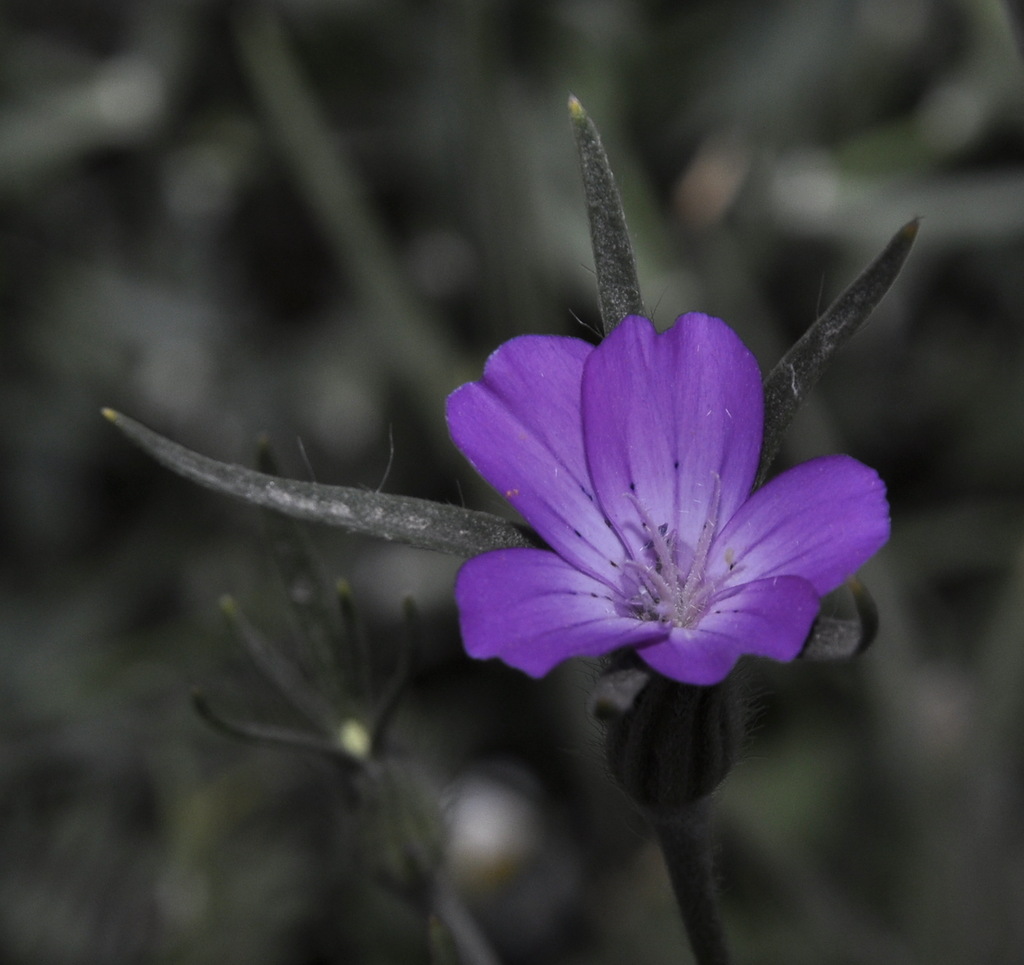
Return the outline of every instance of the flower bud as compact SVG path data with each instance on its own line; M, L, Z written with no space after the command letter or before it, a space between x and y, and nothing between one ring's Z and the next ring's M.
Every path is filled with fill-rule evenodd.
M744 730L745 715L737 684L732 674L720 683L710 686L683 684L652 673L649 681L621 716L613 717L606 723L606 752L612 775L633 801L653 817L664 816L687 807L710 794L723 780L735 761Z

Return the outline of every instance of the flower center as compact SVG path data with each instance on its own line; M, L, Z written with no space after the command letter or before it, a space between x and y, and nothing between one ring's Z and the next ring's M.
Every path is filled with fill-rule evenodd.
M707 577L707 563L716 528L720 492L719 477L715 476L711 505L687 566L680 566L681 557L689 556L690 547L679 541L676 531L670 531L667 524L657 525L638 500L634 500L643 528L650 538L643 548L641 558L627 560L623 567L630 580L624 594L627 613L641 620L668 623L681 628L694 628L705 613L718 586Z

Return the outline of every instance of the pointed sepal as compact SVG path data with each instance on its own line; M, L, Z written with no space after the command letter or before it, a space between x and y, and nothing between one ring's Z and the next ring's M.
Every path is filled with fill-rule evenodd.
M835 354L864 323L898 276L918 233L919 219L914 219L899 230L881 253L810 327L775 366L764 381L765 401L765 423L761 457L756 485L763 482L780 447L785 433L796 412L820 378Z
M291 517L334 526L383 539L463 557L473 556L494 549L543 545L531 530L493 515L423 499L281 478L203 456L162 436L130 418L107 408L102 414L149 455L174 472L206 488L264 508L272 509Z
M628 315L644 313L637 272L636 261L626 223L619 192L597 129L577 98L573 96L569 101L569 112L579 158L592 244L602 324L606 336Z

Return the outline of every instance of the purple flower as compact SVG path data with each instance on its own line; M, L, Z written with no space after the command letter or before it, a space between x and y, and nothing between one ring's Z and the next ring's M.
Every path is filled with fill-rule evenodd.
M702 685L722 681L743 653L790 661L800 652L824 594L837 587L888 540L889 520L884 485L874 471L846 455L821 457L788 470L752 493L763 434L763 388L757 362L732 330L718 318L689 313L660 335L646 318L629 316L596 348L578 339L550 336L520 336L499 347L488 360L482 380L462 386L448 398L447 419L453 440L475 467L522 515L551 549L504 549L469 559L458 573L456 593L465 648L475 658L495 657L536 677L565 659L632 647L652 669L675 680Z

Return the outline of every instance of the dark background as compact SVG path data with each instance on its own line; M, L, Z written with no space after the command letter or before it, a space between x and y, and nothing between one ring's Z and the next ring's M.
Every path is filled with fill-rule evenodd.
M98 415L109 405L210 456L252 464L258 436L270 436L285 474L503 510L446 439L442 401L503 339L526 332L587 335L597 321L589 242L565 100L575 92L599 126L621 185L649 311L662 328L687 309L719 314L737 329L767 368L909 218L923 216L920 239L897 285L805 406L787 439L786 462L844 450L877 468L890 486L893 540L863 571L883 614L877 645L854 664L748 667L755 725L745 758L720 791L718 830L726 922L741 963L1014 963L1024 942L1024 744L1024 72L1003 7L994 0L789 0L785 2L290 0L264 4L190 0L7 0L0 18L0 955L9 963L425 963L422 921L366 874L333 770L313 757L236 744L205 728L189 708L189 686L204 686L239 716L274 719L217 607L225 592L282 647L293 632L256 511L195 488L146 459ZM656 965L688 959L659 857L643 825L603 774L599 733L584 712L593 670L574 663L541 682L462 656L450 588L459 561L311 527L328 572L350 580L380 667L394 660L405 595L416 598L425 631L395 735L430 785L452 802L453 873L506 962Z

